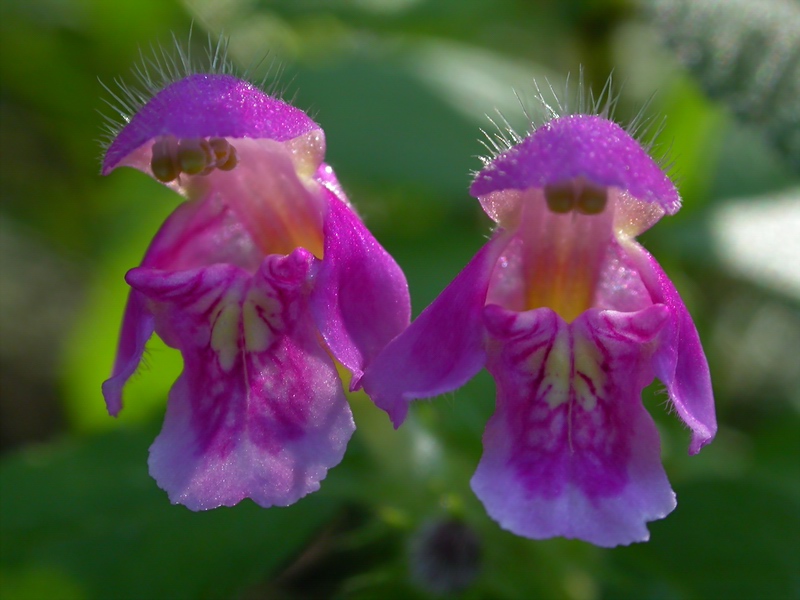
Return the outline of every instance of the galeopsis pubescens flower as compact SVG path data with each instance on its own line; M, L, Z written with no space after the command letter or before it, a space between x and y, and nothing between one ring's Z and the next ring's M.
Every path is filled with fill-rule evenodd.
M460 387L485 364L497 385L496 410L483 435L484 451L471 485L493 519L515 534L538 539L559 536L582 539L606 547L649 539L646 522L664 517L675 508L675 498L660 461L660 445L656 427L640 400L642 389L656 377L666 386L673 407L692 432L690 453L696 453L715 436L716 425L708 367L695 326L676 289L656 261L634 238L666 215L679 211L679 193L660 167L625 130L601 115L573 114L555 117L523 138L516 136L477 175L470 190L497 226L493 236L441 295L399 336L392 341L367 370L361 383L377 405L386 410L397 427L405 420L410 400L438 395Z
M143 103L112 140L103 159L103 175L122 165L137 168L186 197L156 234L140 265L125 276L132 289L125 311L115 366L102 391L112 416L122 409L122 387L138 367L146 342L154 332L183 355L185 369L171 389L162 431L150 449L150 472L172 501L196 510L232 505L247 497L263 506L288 505L318 488L328 469L339 463L355 426L334 361L347 368L356 386L365 368L381 348L408 324L410 307L405 278L396 263L376 241L352 209L324 156L325 142L321 128L302 111L229 74L190 74L169 84Z

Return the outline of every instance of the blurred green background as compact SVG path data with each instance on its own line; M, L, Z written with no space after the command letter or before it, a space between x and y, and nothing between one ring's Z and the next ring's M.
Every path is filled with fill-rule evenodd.
M490 598L601 599L800 598L800 247L800 7L792 0L653 1L609 0L201 0L183 3L160 0L5 0L0 7L1 146L0 275L0 520L0 597L11 599L200 598ZM107 417L99 388L110 369L126 291L123 273L137 264L151 236L179 199L138 172L120 170L105 178L98 176L102 114L111 114L100 82L133 81L131 67L154 47L186 41L193 22L193 45L229 35L231 59L243 68L257 61L280 66L279 86L326 129L329 161L374 233L406 270L416 314L434 298L483 243L491 225L467 193L471 171L480 168L480 129L492 128L485 116L498 110L520 131L527 129L523 108L538 115L533 78L557 88L583 64L586 81L598 92L612 70L620 96L617 117L624 124L655 94L647 114L667 119L656 152L666 151L684 198L684 209L641 237L679 287L699 328L712 370L720 428L716 441L696 457L687 457L688 432L670 415L659 383L646 390L644 400L662 432L664 462L680 503L672 516L651 525L651 542L607 551L573 540L530 541L512 536L490 521L467 485L481 453L480 436L494 403L493 383L485 373L454 394L414 406L410 420L397 433L362 394L350 397L358 428L342 464L331 471L319 491L289 508L264 510L251 503L199 514L171 504L147 474L147 450L161 423L167 390L180 369L180 356L153 339L145 365L126 390L126 408L117 420Z

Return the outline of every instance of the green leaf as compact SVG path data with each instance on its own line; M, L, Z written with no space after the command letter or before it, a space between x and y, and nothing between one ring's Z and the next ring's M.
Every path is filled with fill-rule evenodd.
M623 575L607 596L617 598L671 598L675 599L726 598L796 598L800 587L800 576L797 569L800 559L797 541L800 537L800 504L796 495L787 490L744 480L734 481L718 480L683 486L679 489L678 508L667 519L651 524L651 541L644 545L635 545L614 551L614 562Z
M0 532L3 540L0 567L18 598L33 597L39 590L64 590L38 597L129 598L224 598L268 576L287 563L338 510L339 504L315 494L288 508L263 509L246 500L239 506L198 513L170 504L166 496L147 475L146 451L154 432L128 429L98 436L82 442L70 441L29 450L5 460L0 467L3 500L0 509Z

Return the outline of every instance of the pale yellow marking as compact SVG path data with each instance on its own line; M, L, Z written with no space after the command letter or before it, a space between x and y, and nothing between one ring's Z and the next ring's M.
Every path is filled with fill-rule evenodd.
M288 141L284 142L286 148L290 151L291 157L298 174L302 178L311 178L324 159L326 142L323 131L318 129L312 131Z
M282 316L283 308L279 300L259 291L250 291L240 305L237 292L230 292L219 300L219 305L211 316L213 325L210 344L212 349L216 352L223 370L230 371L234 366L237 354L241 352L264 352L274 343L276 335L274 331L282 329L284 325Z
M596 407L597 399L587 382L577 373L582 373L590 379L596 391L602 390L605 386L607 376L601 367L602 356L593 342L578 334L574 339L575 380L573 384L576 394L577 400L586 411L591 411Z
M614 228L618 239L632 238L637 236L658 221L665 213L664 209L657 203L638 200L629 194L613 187L610 192L616 207L614 219Z
M597 404L597 398L589 384L580 373L589 379L598 393L604 389L607 377L601 366L602 356L592 341L573 331L573 349L570 348L570 329L561 327L553 341L545 363L543 377L536 394L543 393L550 388L545 397L549 410L553 410L570 401L570 393L574 390L574 398L585 411L593 411ZM544 358L545 348L532 354L527 361L529 372L538 372ZM539 411L537 418L541 421L541 404L533 408Z
M244 301L242 313L244 338L246 351L255 352L260 352L269 347L272 335L268 326L262 319L258 313L258 306L251 300Z
M211 347L217 353L221 367L225 371L229 371L233 368L239 349L239 339L240 309L237 301L229 296L220 299L221 307L214 322L211 338Z
M251 292L243 304L243 327L245 343L245 350L249 352L262 352L268 349L274 341L275 335L270 325L274 328L281 328L282 324L281 319L282 306L278 300L261 293ZM265 320L269 321L269 325Z
M560 328L554 340L544 367L544 375L540 389L543 391L551 387L545 398L551 410L556 408L569 400L571 377L571 355L569 345L569 333L567 328Z

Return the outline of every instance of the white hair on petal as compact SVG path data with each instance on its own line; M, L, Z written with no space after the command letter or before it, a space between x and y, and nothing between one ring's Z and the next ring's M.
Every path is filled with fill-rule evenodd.
M247 81L274 97L282 98L285 90L278 85L283 69L273 61L263 70L262 66L269 53L267 52L244 69L239 69L228 57L229 38L221 34L215 42L209 32L204 55L199 59L192 54L193 25L189 31L186 43L182 43L175 34L171 33L171 45L151 44L148 53L139 48L139 60L131 70L136 84L130 85L121 78L113 78L113 86L99 81L109 97L102 100L111 108L111 115L100 111L103 132L99 142L104 152L118 134L140 109L158 93L173 83L195 74L218 74L231 75ZM257 73L264 71L263 75L257 77Z
M485 168L498 157L518 144L538 129L554 119L571 115L596 115L613 121L620 95L620 91L614 92L613 72L609 77L597 96L586 86L583 67L580 67L576 89L571 89L571 79L568 73L561 93L557 92L550 80L545 78L546 89L542 89L537 80L532 81L535 92L534 99L541 109L535 113L531 111L515 89L514 92L528 121L528 129L523 135L514 130L507 119L499 110L495 109L496 116L485 115L495 131L480 130L485 139L478 139L488 152L486 156L478 156ZM628 134L639 142L647 153L652 155L658 147L656 141L666 125L666 117L658 119L648 113L655 95L652 95L643 105L631 121L623 127ZM668 160L669 148L659 153L655 160L664 171L672 170L672 162Z

